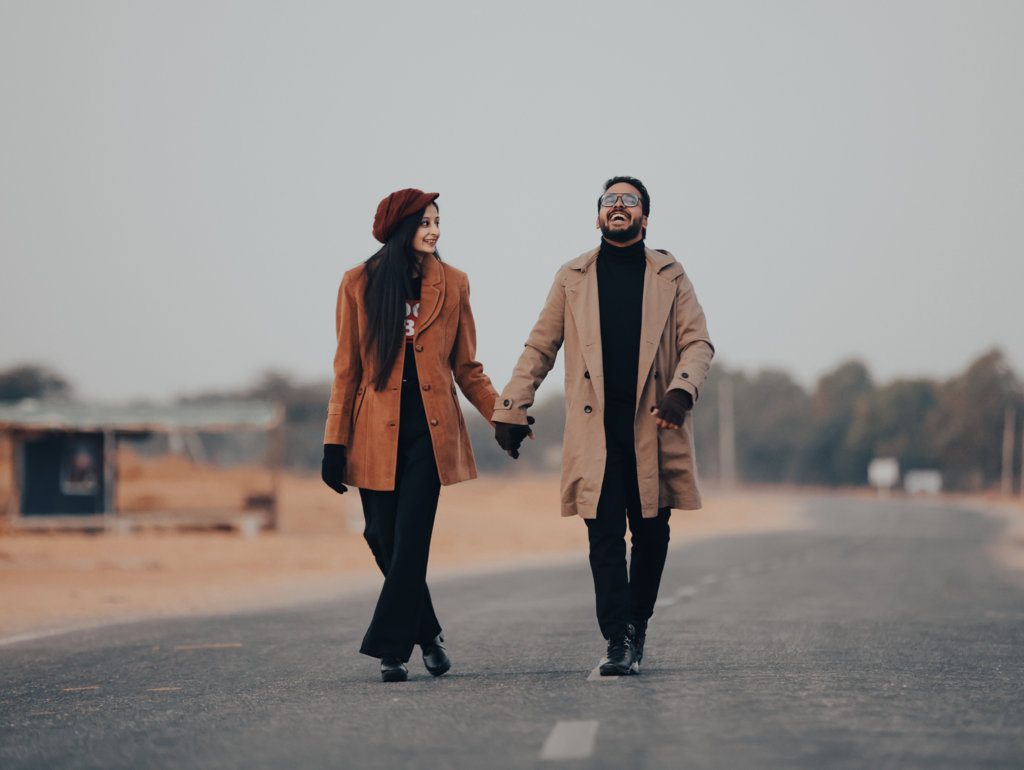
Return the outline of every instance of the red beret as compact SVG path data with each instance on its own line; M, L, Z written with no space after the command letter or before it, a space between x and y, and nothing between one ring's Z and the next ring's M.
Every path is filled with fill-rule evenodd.
M407 188L392 193L386 197L379 203L374 220L372 233L375 238L382 243L386 243L389 238L402 220L406 217L425 208L438 197L440 193L427 193L415 188Z

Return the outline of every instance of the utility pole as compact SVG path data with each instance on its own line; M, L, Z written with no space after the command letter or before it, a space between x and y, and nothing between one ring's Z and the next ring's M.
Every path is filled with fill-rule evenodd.
M1004 432L1002 450L1002 466L1001 493L1003 497L1011 497L1013 489L1013 461L1016 412L1015 407L1011 406L1005 410L1004 425Z
M734 414L733 391L731 379L726 375L719 384L718 398L719 402L719 456L721 483L724 489L731 489L735 486L736 480L735 423Z

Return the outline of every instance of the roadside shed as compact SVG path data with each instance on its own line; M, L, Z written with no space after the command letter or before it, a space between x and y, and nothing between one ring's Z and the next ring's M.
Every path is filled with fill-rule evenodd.
M249 529L276 528L278 480L283 409L274 403L259 401L239 401L208 404L165 405L143 404L128 406L27 400L11 405L0 405L0 434L9 437L11 452L11 481L6 516L10 528L34 528L123 529L145 524L162 524L158 517L133 514L129 523L117 509L118 443L125 437L141 438L162 433L174 437L194 437L199 433L261 431L270 434L266 463L274 491L257 502L257 510L215 511L191 515L187 522L181 517L163 516L166 525L180 524L242 526Z

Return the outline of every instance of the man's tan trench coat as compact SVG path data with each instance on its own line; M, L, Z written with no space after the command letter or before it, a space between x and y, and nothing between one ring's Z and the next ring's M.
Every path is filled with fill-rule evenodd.
M525 425L527 409L533 404L535 392L553 365L560 347L565 343L565 385L567 414L563 445L561 499L563 516L595 517L605 468L606 448L604 429L604 380L596 266L597 248L565 264L560 270L507 386L498 398L492 420ZM708 333L704 313L681 265L669 253L646 249L636 413L634 421L639 490L643 517L656 517L658 508L696 509L702 507L696 477L691 413L679 430L658 429L651 411L670 388L688 391L696 402L714 352Z
M488 419L497 394L476 357L476 332L469 302L469 286L466 274L434 258L425 259L418 318L413 345L421 391L441 484L448 485L476 477L476 467L468 434L456 392L456 383L471 403ZM368 322L363 299L366 277L363 265L346 272L339 288L336 321L338 343L334 363L334 376L323 443L347 446L344 482L363 489L392 490L395 484L402 376L407 345L403 343L384 391L376 391L372 384L373 371L361 342Z

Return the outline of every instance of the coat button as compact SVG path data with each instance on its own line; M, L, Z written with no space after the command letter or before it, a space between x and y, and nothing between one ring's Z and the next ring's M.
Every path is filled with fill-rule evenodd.
M586 379L590 379L591 378L589 372L590 371L585 371L584 376Z
M658 379L659 375L657 371L656 370L653 374L654 379Z
M390 422L389 425L389 427L393 428L396 427L396 423L394 422Z
M683 372L680 376L684 379L688 379L689 375L687 372Z
M429 391L431 388L430 384L424 384L423 383L422 388L424 391Z
M509 407L510 406L510 402L507 398L506 400L504 400L503 404L505 407Z
M433 426L437 426L438 425L438 421L436 418L430 420L430 424Z
M423 348L422 344L416 344L415 346L415 350L418 352L422 352Z
M584 407L584 412L588 414L592 412L592 408L589 404Z

